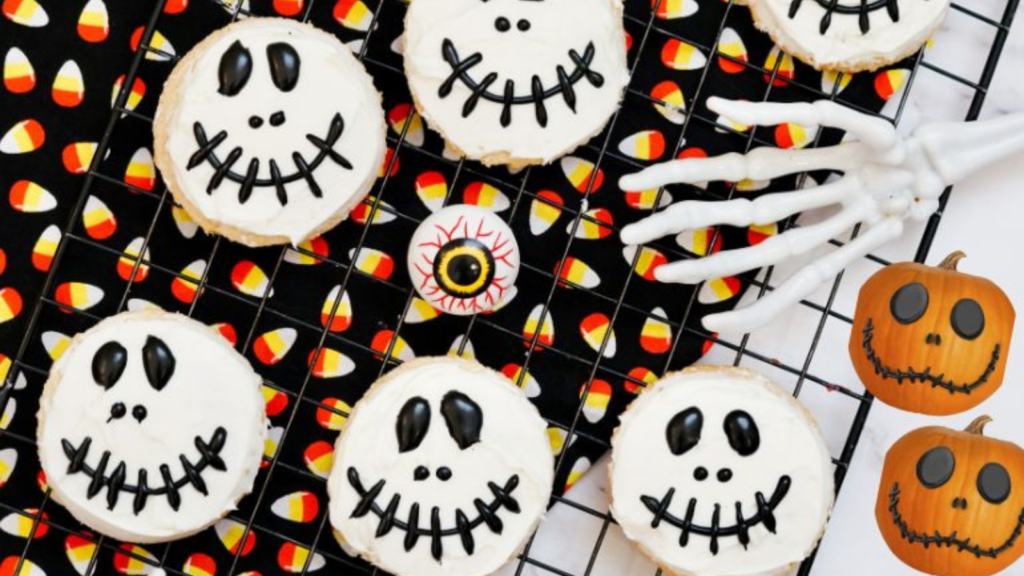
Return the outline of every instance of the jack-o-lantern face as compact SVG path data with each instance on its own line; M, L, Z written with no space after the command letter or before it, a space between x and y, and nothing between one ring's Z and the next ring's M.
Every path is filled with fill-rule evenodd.
M914 263L900 263L885 268L870 278L860 291L849 348L855 369L868 390L885 403L905 410L934 415L959 413L978 405L996 391L1001 384L1008 354L1015 314L1013 307L1006 295L991 281L957 272L956 264L965 255L955 252L936 268Z
M937 427L918 429L901 438L887 454L881 479L876 507L876 519L887 545L901 560L916 569L937 576L986 576L1003 570L1024 553L1024 450L1011 443L983 437L983 428L991 419L984 416L977 419L963 432Z

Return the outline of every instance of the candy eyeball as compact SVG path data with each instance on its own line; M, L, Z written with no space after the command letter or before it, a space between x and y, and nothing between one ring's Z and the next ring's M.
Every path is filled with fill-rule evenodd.
M520 264L520 251L512 231L504 221L492 212L475 206L457 205L442 209L423 221L413 235L408 256L409 271L414 287L421 297L433 307L446 313L456 315L469 315L491 311L498 307L509 294L518 275Z

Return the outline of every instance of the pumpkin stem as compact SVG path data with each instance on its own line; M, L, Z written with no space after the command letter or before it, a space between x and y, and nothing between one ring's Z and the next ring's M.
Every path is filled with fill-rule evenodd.
M962 251L955 251L946 257L938 266L939 269L953 271L957 271L957 266L960 260L966 258L966 254Z
M993 419L986 415L982 415L974 420L965 430L966 433L979 435L983 435L985 426L993 421Z

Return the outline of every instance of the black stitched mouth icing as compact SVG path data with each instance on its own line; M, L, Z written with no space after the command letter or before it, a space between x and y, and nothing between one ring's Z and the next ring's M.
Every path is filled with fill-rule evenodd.
M719 551L719 537L736 536L741 545L746 549L750 542L749 529L761 524L771 533L776 533L777 521L774 515L774 511L789 492L792 482L789 476L784 475L778 481L772 496L766 500L762 492L756 492L757 513L748 518L744 517L741 502L735 502L735 522L728 526L721 526L722 514L721 505L716 503L710 526L695 524L693 519L698 499L690 497L685 517L681 519L668 512L675 493L675 488L670 488L662 499L649 496L640 496L640 500L653 515L650 526L657 529L662 521L681 530L678 546L685 547L689 544L691 534L701 535L709 538L710 551L716 556Z
M69 461L67 475L82 473L91 479L86 495L91 499L107 488L106 499L109 511L114 509L122 493L133 494L133 511L136 516L144 509L150 496L166 496L169 504L174 511L179 510L181 503L180 489L190 484L203 496L209 495L206 483L203 479L203 473L209 468L223 472L226 466L220 455L225 445L227 434L226 428L218 427L214 432L209 442L197 435L194 442L201 457L194 463L183 454L178 456L184 473L178 479L173 478L169 465L165 463L159 467L161 485L149 486L149 473L143 468L138 469L136 485L126 483L126 463L122 460L109 475L106 471L112 454L109 450L104 451L97 464L93 467L85 463L92 443L92 438L87 436L76 448L68 439L62 439L63 450Z
M860 31L866 35L870 30L870 13L883 9L887 12L892 22L900 22L900 14L898 0L861 0L854 5L841 4L839 0L815 0L825 11L819 26L820 34L824 35L831 26L833 15L838 14L848 16L857 14ZM792 0L789 12L789 18L794 18L802 5L803 0Z
M327 158L348 171L353 169L352 164L334 149L344 130L344 121L339 113L333 117L326 139L310 133L305 138L318 149L317 156L309 163L298 151L291 153L296 171L284 176L275 160L269 160L270 178L258 178L261 164L260 159L252 158L245 173L241 174L231 169L243 154L243 147L235 146L222 161L217 155L216 150L228 137L227 131L222 130L212 138L208 138L206 131L200 122L195 122L193 131L199 149L191 156L186 169L191 170L205 162L209 163L214 170L207 188L207 193L212 194L226 179L239 184L239 203L247 203L255 188L274 187L278 201L284 206L288 201L286 184L305 179L314 197L322 198L322 190L313 174Z
M466 554L473 555L475 548L474 529L485 524L494 534L501 534L504 525L499 515L503 507L513 514L520 513L520 505L512 496L519 483L519 475L512 475L503 487L493 482L488 482L488 487L494 497L489 504L478 498L473 500L477 515L472 520L460 509L455 510L456 522L454 527L442 527L439 507L433 507L430 513L429 528L422 528L419 523L419 503L413 503L409 508L407 520L403 521L395 517L401 498L399 494L394 494L386 507L382 509L376 502L387 481L382 479L367 490L362 483L358 472L353 466L346 471L349 482L360 498L351 514L351 518L361 518L372 512L379 519L375 537L380 539L395 528L405 533L404 548L407 552L415 547L420 537L429 537L432 557L440 563L443 554L444 538L458 535Z
M894 379L900 385L904 382L929 384L934 388L941 388L946 390L951 394L959 393L967 394L986 383L996 369L1001 353L1001 346L997 343L992 352L989 363L983 373L973 382L965 384L957 384L945 379L945 373L933 375L929 366L923 373L910 368L903 370L895 370L885 365L873 347L874 328L873 321L869 318L863 331L862 345L865 351L868 362L872 364L876 375L880 376L883 380Z
M534 105L537 123L543 128L549 123L545 101L560 94L569 108L575 113L577 99L575 87L584 77L595 89L604 86L604 76L591 69L596 51L594 44L589 43L582 56L575 50L569 50L568 55L575 67L570 75L562 65L557 66L558 85L546 89L538 75L532 77L529 95L516 95L516 81L506 78L503 93L497 94L488 90L498 79L498 73L492 72L486 75L482 81L476 81L468 72L484 60L479 51L462 60L450 38L442 42L442 56L452 69L450 76L443 82L438 91L439 98L445 99L450 95L457 78L472 92L463 105L462 116L467 117L474 111L481 98L503 106L500 120L503 127L508 127L512 120L512 107L518 105Z
M998 547L983 548L979 545L971 542L971 538L960 539L955 531L948 535L942 535L937 530L930 534L917 532L911 529L898 510L899 501L901 492L898 483L894 483L889 496L889 511L893 521L899 530L902 538L912 544L920 544L926 548L934 544L938 549L944 546L957 548L959 552L966 552L979 557L995 558L1000 554L1013 547L1024 531L1024 509L1022 509L1016 526L1008 538Z

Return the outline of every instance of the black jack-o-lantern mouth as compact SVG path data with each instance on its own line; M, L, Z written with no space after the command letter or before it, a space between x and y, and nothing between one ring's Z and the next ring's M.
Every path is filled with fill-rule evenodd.
M972 543L970 537L963 538L955 531L949 534L942 534L935 529L930 533L925 531L919 532L911 528L906 520L899 511L899 507L901 491L898 483L894 483L889 495L889 504L888 508L893 522L898 529L902 538L911 544L918 544L926 548L930 546L943 547L955 547L961 552L966 552L978 557L994 558L1013 547L1024 532L1024 509L1021 510L1017 523L1006 540L998 546L983 547L977 543Z
M568 50L568 56L574 67L572 73L568 73L563 65L557 65L558 85L546 88L538 75L532 76L529 94L517 94L516 83L513 79L506 79L502 93L491 92L489 88L499 80L498 72L491 72L478 82L468 72L485 60L478 51L463 59L459 54L453 42L446 38L442 43L442 56L452 69L451 73L438 89L438 95L442 100L450 96L457 80L462 82L471 93L463 105L462 116L467 119L476 108L481 98L503 106L499 122L506 129L512 122L512 109L516 106L532 105L535 110L536 122L546 129L548 122L546 100L560 95L570 110L575 113L577 100L576 87L583 78L595 88L601 88L605 81L604 76L591 68L597 51L592 41L588 44L582 55L575 49Z
M933 374L931 366L922 371L918 371L910 367L903 369L898 369L888 366L878 355L873 345L875 327L872 319L868 318L862 332L863 336L862 345L868 361L874 368L875 373L884 380L894 380L901 386L905 381L912 384L920 383L947 390L951 394L969 394L974 390L985 384L996 370L1001 354L1001 346L996 344L991 353L989 362L980 376L970 383L955 383L945 378L945 373Z

